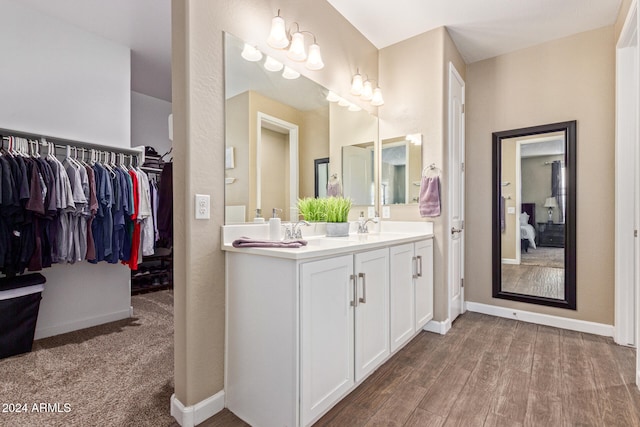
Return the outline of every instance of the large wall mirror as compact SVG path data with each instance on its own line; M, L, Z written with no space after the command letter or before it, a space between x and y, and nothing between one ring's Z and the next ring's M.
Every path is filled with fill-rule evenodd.
M576 308L576 121L571 121L493 133L493 297L571 309Z
M345 177L360 176L358 172L352 172L349 164L343 164L342 147L370 145L371 156L375 153L378 137L378 119L366 111L327 101L329 90L309 79L299 75L269 56L246 45L244 41L225 32L225 125L227 154L225 168L225 224L253 222L258 208L264 218L268 218L275 207L284 221L296 221L298 217L296 202L299 197L324 197L329 180L333 185L337 179L340 193L350 197L358 197L356 205L375 205L373 160L365 178L372 181L362 195L354 193L344 181Z

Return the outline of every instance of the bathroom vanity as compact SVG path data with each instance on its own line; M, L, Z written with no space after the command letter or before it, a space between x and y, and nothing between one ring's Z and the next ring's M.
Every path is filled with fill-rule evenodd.
M271 248L234 248L230 243L239 236L262 238L266 228L252 225L223 227L223 248L226 252L226 356L225 391L227 407L246 422L258 426L306 426L312 424L418 333L433 316L433 236L431 223L383 223L379 233L355 234L340 238L305 236L308 246L295 249Z

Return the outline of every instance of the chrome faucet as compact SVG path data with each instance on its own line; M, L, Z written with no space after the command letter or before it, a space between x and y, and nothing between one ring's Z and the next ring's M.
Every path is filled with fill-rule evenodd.
M304 220L301 220L296 223L291 225L291 227L287 227L285 231L285 238L286 240L297 239L301 239L302 237L302 233L300 227L301 224L304 224L306 226L311 226L308 222Z
M358 232L359 234L368 233L368 229L367 224L369 222L375 223L378 223L378 220L374 219L375 218L370 218L358 225Z

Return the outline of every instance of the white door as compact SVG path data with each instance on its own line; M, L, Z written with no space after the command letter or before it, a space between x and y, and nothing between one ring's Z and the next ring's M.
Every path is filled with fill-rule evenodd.
M401 347L413 336L415 329L415 303L413 277L414 264L413 260L414 254L414 246L412 242L407 244L390 247L390 329L391 351L393 352Z
M353 255L349 255L301 264L301 282L300 286L301 312L300 346L301 350L301 424L306 425L334 404L354 383L354 308L352 304L354 297L354 286L351 278L353 274Z
M343 191L345 197L350 197L353 201L354 205L367 205L371 204L371 183L373 182L372 173L372 153L370 149L354 146L344 146L342 149L343 173Z
M421 330L433 317L433 302L434 298L433 291L433 285L434 279L433 274L433 239L414 243L415 251L414 268L415 304L415 330Z
M390 354L389 339L389 250L387 248L378 250L361 253L355 255L354 271L357 282L357 288L355 315L355 380L359 381L365 377L378 366Z
M451 62L449 68L449 120L448 129L449 139L448 143L449 149L449 216L448 220L449 226L449 269L448 273L449 319L452 323L457 316L464 312L464 290L463 286L464 274L464 168L465 132L464 109L465 83Z

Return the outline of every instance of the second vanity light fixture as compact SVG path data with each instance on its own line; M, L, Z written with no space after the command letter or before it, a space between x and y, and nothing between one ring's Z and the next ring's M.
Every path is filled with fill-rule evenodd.
M277 14L272 20L271 30L267 41L268 45L277 49L284 49L289 48L287 54L288 58L300 62L305 61L306 68L312 70L321 70L324 66L319 46L317 43L315 35L308 31L301 31L298 22L291 24L296 26L296 30L292 33L291 28L287 31L284 20L280 15L280 9ZM313 42L308 48L308 55L305 49L304 34L310 34L313 38Z
M372 84L373 80L368 79L364 80L358 69L352 78L351 87L351 94L358 96L365 101L370 101L372 106L380 106L384 104L384 101L381 90L378 86L374 89Z

